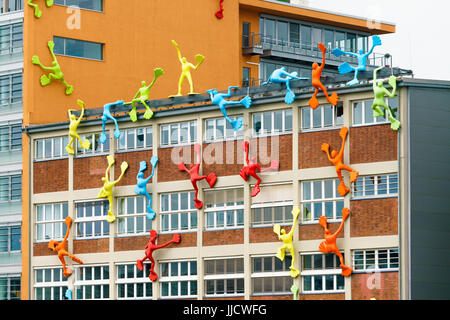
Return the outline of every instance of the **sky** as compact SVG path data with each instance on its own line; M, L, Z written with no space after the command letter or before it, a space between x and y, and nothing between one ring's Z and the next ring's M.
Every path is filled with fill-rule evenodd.
M445 0L325 0L308 0L311 7L380 21L396 23L396 33L381 36L383 46L375 48L376 53L390 53L393 58L393 66L414 71L414 78L440 80L450 80L450 1Z

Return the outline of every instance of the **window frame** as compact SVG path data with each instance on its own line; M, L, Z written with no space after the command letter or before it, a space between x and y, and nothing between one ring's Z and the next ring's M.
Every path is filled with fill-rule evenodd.
M384 272L388 272L399 271L400 265L400 252L398 248L384 248L380 249L372 249L352 250L352 255L353 273L363 273ZM367 252L374 252L374 268L367 268ZM380 268L380 252L385 250L387 255L386 258L386 264L389 266L385 268ZM362 260L362 269L358 268L358 266L356 257L359 253L363 255ZM397 267L391 267L392 264L397 264ZM392 254L396 254L396 256L391 257Z
M369 199L384 198L399 197L399 190L400 186L399 181L399 177L398 173L383 174L363 176L359 176L358 181L352 184L352 195L351 200L358 200ZM373 187L373 195L367 195L366 180L368 178L372 178L374 182ZM380 179L384 178L386 179L386 194L379 193ZM361 191L355 191L358 186L362 187ZM392 189L396 190L396 192L392 193L391 192ZM357 193L362 193L362 195L354 195ZM396 185L396 188L392 187Z
M67 226L65 223L65 219L69 214L68 202L59 202L55 203L50 203L36 204L35 207L35 220L34 218L35 232L34 241L37 243L43 242L47 242L50 240L62 240L64 237L67 230ZM60 212L61 218L57 220L54 219L55 215L55 209L56 205L60 207ZM47 206L51 206L51 220L45 220ZM45 231L47 225L51 225L51 235L47 240L46 235L46 229ZM58 237L56 234L56 225L60 225L61 234ZM42 206L42 212L43 220L38 220L39 210ZM40 225L42 225L42 229L41 233L44 239L38 239L39 231ZM64 215L64 205L67 208L66 215Z
M68 136L56 136L58 137L40 138L34 140L34 162L43 161L56 160L65 159L69 156L64 147L68 145L69 140ZM60 141L60 154L55 156L55 147L56 141ZM46 141L50 141L50 157L46 157L47 145ZM39 149L42 149L42 157L38 157ZM39 146L40 143L43 146Z
M300 274L301 276L302 294L320 294L341 293L345 293L345 280L341 273L340 263L338 257L332 253L331 254L315 253L304 253L299 257L301 258L302 270ZM305 269L304 262L305 256L311 256L311 269ZM333 276L333 289L326 289L326 281L329 276ZM316 276L317 278L321 277L321 284L322 290L315 290L315 280ZM305 282L307 278L311 278L311 290L305 290ZM333 268L326 268L327 261L327 257L332 257L333 261ZM315 268L315 257L321 257L321 268ZM337 288L339 284L338 281L342 281L343 287L342 289Z
M89 138L90 144L90 149L86 150L82 148L78 140L74 141L75 145L74 150L74 158L78 158L101 155L108 155L111 149L109 135L109 131L105 131L106 138L106 142L103 144L99 141L101 132L86 133L79 134L82 141ZM94 148L95 146L99 146L101 150L97 151Z
M3 203L17 203L22 201L22 173L5 172L7 173L0 175L0 180L4 178L8 179L7 185L8 183L8 191L7 189L8 195L8 199L3 201L0 197L0 204ZM19 178L20 184L20 188L16 188L18 187L13 188L13 179L15 179ZM20 192L20 199L16 199L17 196L13 195L14 191L16 191L19 190Z
M209 204L205 205L204 212L204 230L207 231L230 230L240 229L244 228L244 215L245 217L244 202L242 201L234 201L232 202L228 202L217 204ZM233 211L233 225L227 225L227 213ZM218 215L221 211L223 215L223 225L217 227ZM209 192L225 192L230 190L234 190L237 192L241 192L244 190L239 188L237 189L227 189L223 190L211 191ZM212 226L208 224L208 215L212 215L213 219L213 224ZM239 222L241 216L243 222Z
M78 39L62 37L57 36L53 36L53 42L55 43L59 40L63 41L63 53L59 52L55 50L54 54L60 56L83 59L100 62L104 61L104 49L105 45L106 44L93 41L82 40ZM66 53L67 40L74 41L81 43L87 43L91 44L100 45L100 49L101 57L100 59L89 57L71 55Z
M245 284L244 280L245 276L244 271L245 268L244 263L244 257L231 257L229 258L205 258L203 262L204 262L204 268L205 272L203 277L205 289L205 297L234 297L243 296L245 291ZM217 261L223 261L224 269L224 273L217 273L209 274L208 271L207 263L211 263L214 262L214 269L216 272L217 266ZM227 293L227 281L230 281L233 280L234 289L234 293ZM223 285L224 293L216 293L218 281L223 281L224 287ZM214 294L208 293L208 281L212 281L214 289ZM228 272L228 261L233 261L234 269L232 273ZM242 260L242 272L237 272L238 264L238 260ZM238 284L242 280L242 292L239 293Z
M12 254L19 253L22 251L21 242L22 235L21 226L20 224L13 224L9 225L2 225L0 226L0 230L6 230L6 234L4 234L0 235L1 236L6 236L6 241L4 241L6 245L6 247L5 245L6 251L0 251L0 256L8 254ZM19 235L18 241L19 245L19 249L15 250L13 250L13 245L15 242L13 238L13 237ZM19 233L15 233L12 231L16 229L20 230L19 231Z
M75 265L75 280L73 284L74 286L74 300L110 300L110 280L111 272L110 268L108 264L94 264L90 265ZM92 279L95 275L95 268L100 266L101 274L101 279L85 280L87 279L80 279L82 270L83 270L83 277L86 269L88 268L92 269L91 270ZM86 287L91 287L91 299L86 299L84 288ZM101 293L101 298L95 298L95 287L100 285ZM81 293L82 299L78 299L81 287L83 290ZM107 293L107 297L104 297L105 293ZM105 277L105 273L107 273L107 278Z
M256 112L251 114L252 124L252 138L261 138L275 136L284 135L293 133L293 114L292 109L289 108L287 109L272 110L266 111ZM278 112L282 112L282 127L281 131L277 132L275 130L275 114ZM271 113L271 120L270 129L271 129L270 133L265 133L264 122L264 115ZM256 124L255 117L259 115L261 122L261 127L257 133L255 127L255 122ZM290 114L291 122L291 128L286 130L286 124L287 114Z
M116 141L116 150L118 153L123 152L137 151L148 150L153 150L153 126L146 126L148 127L130 128L125 128L120 130L121 134L119 139L114 139L118 141ZM142 147L137 147L138 134L138 130L144 130L144 138ZM134 131L133 136L134 147L128 147L128 137L130 131ZM149 133L151 137L150 142L150 146L148 146L147 136ZM120 147L122 142L124 147Z
M236 131L232 127L226 119L222 117L215 118L204 119L204 142L207 143L223 142L227 141L242 140L244 137L244 132L243 127ZM224 121L223 130L223 138L217 137L217 127L218 121ZM213 121L213 129L212 129L214 133L212 138L209 138L207 133L209 132L207 124L209 121ZM243 119L243 115L232 115L234 116L229 116L231 120ZM231 133L232 135L231 137L226 133Z
M0 154L3 153L9 152L20 151L22 150L22 123L20 122L12 122L5 125L0 125L0 147L4 147L2 146L1 146L3 141L5 141L5 150L0 150ZM20 138L14 138L14 135L18 133L13 131L18 129L16 128L19 128L20 135L19 133ZM1 130L5 128L7 128L8 132L4 134L1 133ZM20 144L18 143L13 143L17 140L18 142L20 139Z
M13 273L15 274L4 274L0 275L0 301L3 300L21 300L21 289L22 291L21 282L21 274L17 274ZM20 291L16 292L16 297L12 297L14 286L13 281L18 281L19 285L18 284L19 290ZM4 291L1 285L2 281L5 281L5 288ZM2 293L6 294L6 299L1 299L1 294L4 294Z
M42 297L46 296L45 289L50 288L51 297L49 300L55 300L54 293L54 289L57 288L61 289L60 292L60 300L65 300L65 291L68 289L69 283L69 277L64 277L62 267L48 267L40 268L42 267L37 267L33 269L34 275L34 281L33 285L34 293L34 299L42 301L43 300L47 300L49 299L38 299L38 295L37 290L40 289L42 290ZM45 276L46 278L45 271L50 269L51 277L50 281L45 281ZM38 281L38 272L42 272L42 281ZM55 272L59 273L59 280L55 280ZM65 288L66 290L62 290Z
M64 4L60 3L57 3L60 1L56 0L54 2L54 5L56 5L68 7L78 7L79 9L91 11L96 12L104 12L104 4L103 0L99 0L101 5L101 9L99 10L82 7L74 5L70 5L66 4L66 1L68 0L60 0L64 2Z
M197 120L189 120L185 121L171 123L159 124L159 135L160 133L159 146L161 148L167 148L185 146L194 145L198 141L197 132ZM188 123L188 133L186 138L186 142L181 142L182 133L181 135L182 125ZM171 130L172 126L177 126L177 131L178 135L176 143L172 143ZM163 143L164 133L163 135L164 128L167 128L167 139L168 139L167 143ZM194 128L193 137L191 134L192 126Z
M293 220L291 213L293 206L293 200L285 200L287 201L272 202L256 203L251 205L251 224L250 222L252 228L257 227L264 227L273 226L273 224L288 225L292 224ZM284 219L281 221L276 220L275 213L276 215L275 208L280 208L281 206L283 209L283 213ZM272 214L272 220L267 222L264 218L264 208L272 208L271 216ZM260 223L255 222L255 209L262 209Z
M160 273L158 281L160 282L160 299L186 299L197 298L199 293L198 290L198 267L197 260L173 260L169 261L160 261ZM182 282L187 282L188 286L187 288L188 294L184 295L179 294L181 290L180 286ZM187 275L181 275L181 263L187 263L188 269ZM171 294L172 289L171 284L174 283L178 283L177 287L178 293L176 296ZM172 277L172 266L175 262L177 265L177 275ZM192 290L191 286L194 281L196 284L196 295L191 294ZM163 295L163 292L166 282L167 284L168 295ZM166 264L167 266L167 275L165 275L163 269ZM193 272L192 267L195 262L195 275Z
M74 228L75 230L74 239L78 240L108 238L111 232L111 228L110 223L106 221L109 205L108 200L92 200L90 201L81 201L75 202L75 209ZM91 208L92 215L90 217L86 217L86 212L85 208L87 203L99 203L102 213L100 216L95 216L95 204ZM95 223L99 222L101 226L101 235L94 235L95 229ZM86 227L84 226L88 223L92 223L91 227L92 235L90 236L86 236ZM83 217L78 217L78 205L82 204L84 205L83 212ZM80 230L80 224L84 224L82 230Z
M118 197L116 202L117 204L117 237L127 237L135 235L147 235L152 228L152 221L147 219L147 207L149 200L144 196L140 196L136 195L134 196ZM140 232L137 232L137 222L139 219L143 222L144 230ZM142 199L143 203L143 212L137 212L138 204L138 199ZM130 208L128 208L128 199L133 199L133 205L134 209L132 213L130 213ZM133 219L133 226L134 232L128 232L129 224L128 226L129 219ZM123 228L123 232L120 230ZM123 207L120 206L123 204Z
M194 232L198 230L198 211L195 207L193 199L194 199L194 191L186 191L182 192L161 193L159 194L160 200L160 234L181 233ZM181 195L186 193L188 194L188 209L181 209ZM182 214L188 214L188 225L187 229L181 229L181 220ZM171 197L176 194L178 198L177 203L178 210L172 210L172 204ZM163 211L163 196L167 195L169 196L168 205L169 210ZM177 215L177 228L172 228L172 218ZM165 221L165 217L169 217L167 221L168 229L167 231L164 225ZM195 219L195 227L193 227L192 220Z
M148 276L151 264L150 262L145 262L143 272L136 268L136 263L131 263L121 262L115 264L115 268L116 272L115 281L117 297L116 296L117 300L147 300L153 298L153 282L148 282ZM137 285L142 285L143 293L143 297L138 297L136 293L137 289ZM133 277L128 277L128 269L130 266L133 271ZM133 287L133 296L131 297L128 295L131 284ZM124 277L120 277L120 268L124 267ZM123 290L124 296L120 296L120 290L119 286L123 286ZM151 294L149 295L147 294L148 286L150 287ZM137 275L142 272L142 277Z
M330 104L328 105L321 105L315 110L309 107L301 107L299 112L300 116L300 128L299 132L301 133L327 130L331 130L341 128L344 126L343 103L339 102L336 106ZM332 124L328 126L325 125L325 107L331 107L332 113ZM320 121L321 123L319 127L314 127L314 113L320 111ZM310 121L309 127L305 128L304 125L304 112L309 112L309 123ZM339 117L337 116L338 108L342 108L342 112L341 121L339 121Z
M23 71L16 72L18 71L10 71L10 73L2 74L0 76L0 82L4 80L8 81L8 84L2 85L0 87L0 94L2 97L5 93L8 97L4 99L0 99L0 106L6 106L15 104L19 103L23 103ZM13 93L20 90L14 90L14 86L19 84L18 78L20 78L20 83L21 87L20 91L20 95L13 95ZM3 92L1 88L8 86L8 91ZM2 103L3 100L8 100L8 103Z
M9 28L9 32L6 34L2 34L2 38L5 37L9 38L4 41L0 41L0 46L4 43L10 44L6 47L2 47L1 51L0 52L8 50L8 53L0 53L0 56L4 56L23 52L23 22L13 22L15 23L4 24L0 25L0 28L5 28L3 27ZM15 45L13 44L18 41L20 41L20 46ZM16 29L14 28L21 29L18 31L13 29ZM19 51L15 51L18 47ZM19 34L19 37L14 37Z
M290 287L292 286L293 280L290 275L290 271L289 267L291 263L292 259L290 255L286 254L284 261L279 260L279 259L272 255L259 255L251 256L251 276L250 274L251 282L251 295L254 296L277 295L282 295L291 294ZM288 285L284 282L283 286L287 290L283 291L275 291L276 285L273 281L280 278L284 279L282 281L291 281L291 284ZM262 292L255 292L255 279L262 279ZM264 279L269 279L273 280L271 286L273 291L266 291L264 287ZM271 271L264 271L264 259L269 258L271 259ZM255 259L261 259L261 271L255 271ZM282 266L282 270L276 270L277 266L277 263Z
M384 112L384 116L377 117L377 118L373 117L373 111L371 107L373 103L373 99L359 99L351 101L351 105L352 115L351 119L352 127L357 127L378 125L389 124L390 122L388 112L386 109L382 108ZM391 107L390 100L396 100L396 109L390 109L395 113L395 117L398 121L399 117L400 108L399 104L400 102L398 96L393 98L385 97L385 102ZM362 103L361 118L361 123L355 123L355 113L356 115L355 109L359 103ZM370 109L372 117L373 122L366 122L366 109ZM378 119L381 117L385 117L382 121ZM367 107L366 103L371 105Z

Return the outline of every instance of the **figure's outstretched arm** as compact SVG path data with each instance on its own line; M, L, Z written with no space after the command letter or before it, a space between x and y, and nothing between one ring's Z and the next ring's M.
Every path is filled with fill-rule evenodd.
M329 145L324 143L325 144L322 144L321 150L325 152L326 152L327 156L329 160L329 161L333 162L333 158L332 160L330 153L329 152Z
M82 108L82 110L79 117L77 121L77 123L78 125L81 121L84 115L85 111L84 103L80 100L79 99L78 103Z
M70 232L70 228L72 223L72 218L68 216L67 218L66 216L65 222L67 226L67 230L64 238L61 244L64 249Z
M239 88L239 86L231 86L228 88L228 92L225 96L224 94L225 97L230 97L231 95L231 93L232 89L237 88Z
M300 210L298 207L295 207L292 211L293 217L294 215L293 223L291 229L289 233L289 235L291 235L293 234L295 230L296 224L297 221L299 216Z
M342 159L343 153L344 155L344 150L346 141L346 137L343 137L342 140L341 148L338 154L338 158Z
M177 51L178 57L181 63L182 58L180 50L177 43L173 40L172 39L172 43L175 47Z
M340 57L342 55L348 55L356 57L357 57L359 56L355 53L351 52L347 52L338 48L335 48L332 52L336 57Z

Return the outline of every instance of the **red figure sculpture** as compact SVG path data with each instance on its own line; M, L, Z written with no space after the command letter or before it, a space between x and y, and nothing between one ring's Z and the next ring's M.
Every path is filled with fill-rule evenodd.
M181 162L178 166L179 171L185 171L189 174L191 178L191 182L195 190L195 198L194 200L196 209L201 209L203 206L203 202L198 199L198 191L197 182L201 180L206 179L206 180L211 188L216 184L217 176L213 173L211 173L207 176L199 176L199 172L201 160L200 149L201 151L201 147L198 143L194 147L194 151L197 155L197 164L191 164L189 171L186 167L184 162Z
M342 178L341 170L345 170L350 172L350 182L352 183L356 181L360 172L355 171L351 168L343 164L343 155L345 144L346 139L348 132L348 127L343 127L340 131L339 135L341 136L342 140L342 145L339 153L333 149L330 156L329 150L330 146L326 143L322 144L321 150L327 153L328 158L330 162L331 162L335 165L337 174L339 179L341 183L338 187L338 192L343 198L350 190L345 184Z
M279 162L273 159L269 168L263 169L255 162L256 158L254 156L249 162L249 144L246 140L243 144L243 148L245 152L246 156L246 160L247 166L244 166L240 171L240 176L246 181L248 181L248 177L250 176L254 177L257 181L251 193L251 196L254 197L258 195L260 191L259 186L261 182L261 178L257 175L257 171L260 172L265 172L271 170L275 170L275 171L279 169Z
M137 260L137 268L141 271L143 271L143 262L147 259L151 260L151 265L150 269L149 278L152 282L157 280L158 276L154 270L155 262L153 258L153 253L154 251L165 247L173 243L180 243L181 239L181 235L177 233L173 235L173 239L164 244L160 245L156 245L156 240L158 236L157 232L154 230L150 230L150 240L145 248L145 256L142 260Z
M318 46L321 51L323 55L321 67L315 61L312 66L313 69L312 74L312 85L316 90L309 102L309 104L312 109L316 109L319 105L319 103L316 97L320 89L323 91L327 99L331 104L335 106L338 101L338 95L334 92L330 97L325 87L321 82L320 78L325 65L325 54L327 49L323 43L319 43Z
M350 213L349 208L343 208L342 212L343 220L337 231L333 235L327 227L327 219L324 215L319 218L319 224L323 227L325 232L324 237L325 241L321 242L319 246L319 251L326 254L333 253L339 257L340 261L341 274L346 277L350 276L352 272L352 268L344 265L344 261L343 257L336 244L336 240L338 235L341 231L344 225L345 220L346 220Z
M223 1L225 0L220 0L220 10L215 13L215 14L218 19L222 19L223 17L223 10L224 12L223 5Z
M67 231L65 236L62 242L60 244L58 241L54 240L50 240L48 244L48 248L53 251L57 252L58 257L62 264L63 270L63 276L68 277L72 274L72 270L70 268L66 268L66 264L64 258L64 256L68 256L74 261L80 264L84 264L81 260L77 258L73 255L66 251L66 248L67 240L72 222L72 218L68 216L65 220L65 224L67 225Z

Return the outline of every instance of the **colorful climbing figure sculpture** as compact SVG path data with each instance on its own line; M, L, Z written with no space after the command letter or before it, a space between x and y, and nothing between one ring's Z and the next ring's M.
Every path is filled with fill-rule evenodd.
M388 113L391 126L392 130L398 131L401 126L401 122L396 119L395 118L391 109L385 102L385 95L391 98L395 97L397 85L395 76L391 76L388 81L389 85L393 88L391 92L383 86L383 80L377 80L377 72L385 67L380 67L374 70L373 79L373 83L374 99L373 103L372 108L374 112L374 117L385 116L385 112L380 107L385 109Z
M69 154L74 154L73 143L75 139L79 142L79 143L81 147L82 148L87 150L90 149L91 142L87 139L86 138L83 142L77 132L78 125L79 125L84 115L85 107L83 101L79 100L77 100L78 105L82 108L81 114L80 115L78 119L76 117L72 112L76 110L70 109L68 111L68 116L70 121L69 126L69 133L70 139L68 144L65 148L65 149L68 153Z
M67 289L65 292L65 298L68 300L72 300L72 291L71 289Z
M239 101L229 101L224 98L231 97L231 90L234 88L239 88L236 86L229 86L227 94L223 93L219 93L216 89L207 90L207 92L210 96L212 103L218 105L226 120L228 121L235 131L239 130L242 126L242 119L235 120L231 120L227 114L226 110L226 106L231 105L243 105L247 109L249 109L251 105L251 99L248 95Z
M205 59L204 55L199 54L195 55L195 59L197 63L195 66L192 63L188 62L186 57L182 57L178 44L172 39L172 43L175 47L177 51L178 57L181 64L181 69L182 71L179 79L178 88L178 93L169 97L174 97L181 96L182 85L185 79L189 80L188 81L190 86L190 90L189 95L198 94L194 92L194 88L191 74L190 70L192 69L197 70L202 63Z
M148 120L152 118L153 112L147 104L146 101L150 100L149 99L149 94L150 90L156 81L158 77L164 74L163 69L157 67L154 71L154 78L150 85L147 86L145 81L142 81L141 85L142 85L131 102L126 104L132 104L132 109L129 114L130 118L133 122L137 122L136 103L140 103L144 105L147 111L144 114L144 118Z
M281 228L279 224L274 225L273 230L275 234L277 234L279 240L283 241L283 246L279 248L275 256L282 261L284 261L285 255L285 251L287 250L291 253L292 260L290 268L290 277L295 278L300 274L299 270L294 267L295 261L296 252L294 248L293 242L293 238L294 232L296 228L296 224L298 217L300 213L300 209L298 207L294 207L291 213L293 217L293 221L291 229L289 233L286 233L286 230Z
M144 179L144 172L147 168L147 164L145 160L140 162L140 167L139 171L137 175L137 184L135 188L135 193L145 196L148 200L147 213L147 218L152 221L155 217L155 211L151 208L152 199L147 191L147 184L154 174L158 161L159 160L157 156L152 156L150 162L152 166L152 173L148 178Z
M329 150L330 148L329 144L325 143L322 144L321 149L323 151L327 154L329 161L333 163L336 168L337 175L340 181L340 185L338 187L338 192L343 198L350 190L345 184L343 180L341 171L345 170L350 172L350 182L352 183L356 181L358 177L359 173L351 168L343 164L343 157L345 144L348 132L348 127L344 127L340 130L339 134L342 140L342 144L339 153L334 149L330 154Z
M215 15L218 19L222 19L223 17L223 10L224 12L223 4L224 0L219 0L219 4L220 8L215 14Z
M99 193L97 198L108 198L109 203L109 207L108 212L106 219L109 223L113 223L116 219L115 215L113 212L113 188L122 178L128 168L127 162L122 162L121 167L121 173L118 179L114 181L110 181L109 173L110 169L115 162L114 157L110 155L107 156L108 166L106 170L105 175L101 179L104 184Z
M114 106L122 106L124 105L124 101L120 100L119 101L112 103L105 104L104 107L102 118L101 117L102 123L102 132L100 136L100 143L104 144L105 143L107 139L105 129L107 120L110 119L114 122L115 126L114 137L117 139L121 138L120 137L120 131L117 120L112 116L111 111L111 107Z
M181 239L181 235L177 233L173 235L173 239L164 244L160 245L156 245L156 240L158 236L157 232L153 228L150 232L150 240L145 248L145 256L142 260L137 260L137 268L142 272L144 268L143 263L146 259L149 259L151 263L149 275L149 278L152 282L158 280L158 274L154 271L155 265L155 261L153 257L153 253L154 251L168 246L173 243L180 243Z
M262 180L257 174L258 171L262 173L271 170L277 171L279 168L279 162L276 160L272 160L271 165L267 168L263 169L256 163L256 159L254 156L249 162L249 144L246 140L242 145L245 152L247 165L240 169L240 175L246 182L250 176L254 177L257 181L251 193L251 196L254 197L258 195L260 191L260 184Z
M290 80L306 80L309 78L301 78L297 76L297 72L288 73L286 70L286 67L281 67L281 68L274 70L267 81L261 84L263 86L271 83L275 83L286 84L287 92L286 91L285 102L287 104L291 104L294 102L295 96L294 92L290 89Z
M66 87L65 94L69 95L73 93L73 86L68 84L64 79L64 75L61 70L61 68L54 53L54 47L55 45L53 41L48 41L48 47L53 58L52 65L51 67L45 67L40 61L39 57L35 55L32 58L32 63L39 66L46 71L50 71L47 77L45 74L40 77L40 82L42 86L46 86L50 84L53 79L61 81Z
M196 209L201 209L203 206L203 202L198 199L198 188L197 183L202 180L206 180L211 188L214 186L217 180L217 177L213 172L206 176L200 176L199 173L201 161L201 154L200 156L201 147L199 144L195 144L194 149L195 154L196 152L197 158L197 164L191 164L188 170L184 162L179 163L178 170L185 171L190 175L190 179L193 186L195 190L195 196L194 200Z
M50 240L48 244L48 248L53 251L57 253L58 257L62 264L64 277L69 277L72 273L72 272L71 268L67 268L66 265L64 256L68 256L74 261L80 264L84 263L78 258L73 255L66 250L67 242L67 240L73 220L69 215L65 220L65 224L67 225L67 229L66 234L62 242L60 244L58 241L54 240Z
M323 43L319 43L318 46L321 51L323 56L322 60L322 64L319 66L317 62L314 62L312 66L313 70L312 71L312 85L316 90L309 102L309 104L312 109L316 109L319 105L317 98L317 94L319 93L319 88L323 91L329 103L335 106L338 101L338 96L335 92L329 97L327 90L320 80L322 72L324 68L325 64L325 55L327 49Z
M331 52L337 57L344 55L349 55L357 58L359 64L355 67L350 65L349 63L345 62L338 67L340 74L346 74L354 71L354 79L348 82L347 85L355 85L359 83L358 76L359 71L365 71L366 69L368 56L371 54L376 46L380 46L382 44L381 40L379 36L376 35L372 37L373 43L371 49L366 53L361 49L358 53L346 52L338 48L335 49Z
M333 235L327 227L327 219L324 215L319 218L319 223L324 229L324 241L320 243L319 247L319 251L326 254L333 253L339 257L340 261L341 274L346 277L350 276L352 272L352 268L344 265L344 261L343 256L339 250L336 244L336 240L338 235L342 230L344 225L345 220L349 217L350 212L348 208L343 208L342 212L343 220L340 225L337 231Z
M42 12L37 4L36 4L32 2L36 0L28 0L27 4L32 7L34 8L34 15L36 18L40 18L42 16ZM50 8L51 6L52 8L54 0L45 0L46 4L46 6Z
M293 284L290 289L292 294L293 294L293 300L299 300L299 287L295 284Z

